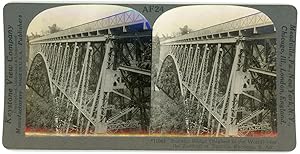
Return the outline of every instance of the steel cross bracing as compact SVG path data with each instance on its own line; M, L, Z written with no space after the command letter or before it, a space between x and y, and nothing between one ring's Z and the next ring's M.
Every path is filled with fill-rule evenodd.
M257 33L260 31L275 31L275 27L274 27L272 22L268 16L261 12L260 12L253 14L243 17L236 19L223 23L215 25L195 31L191 33L184 35L179 36L171 39L166 40L162 42L163 44L175 42L197 41L207 39L209 39L227 37L238 35L247 35L247 33Z
M188 134L200 135L223 136L253 136L257 134L265 135L269 133L277 132L276 115L276 48L275 29L269 19L259 13L246 17L214 26L162 42L160 52L169 52L161 66L158 79L156 86L167 94L171 98L176 101L182 101L186 107L186 130ZM225 35L221 34L225 31L229 32ZM253 19L247 23L246 19ZM248 29L244 31L242 28L244 27ZM231 28L226 28L226 26L231 26ZM199 39L191 39L195 37ZM216 36L213 34L220 34Z
M64 133L77 133L84 134L117 132L121 130L128 130L133 129L139 131L146 131L149 125L150 99L151 41L151 30L148 23L145 18L135 11L129 11L68 29L32 40L30 42L29 50L30 54L35 56L29 57L29 68L27 81L27 85L42 97L53 100L57 107L56 126L56 131ZM44 90L48 85L50 90ZM46 75L42 75L43 70Z
M55 40L60 40L64 39L67 41L75 39L79 37L79 38L84 40L83 37L92 36L96 36L108 34L111 34L112 32L117 30L126 31L129 25L140 25L144 27L145 28L150 25L148 23L142 15L138 12L134 10L129 10L131 11L128 11L117 14L104 18L73 27L64 30L48 35L30 41L31 43L43 41L47 41L60 42Z

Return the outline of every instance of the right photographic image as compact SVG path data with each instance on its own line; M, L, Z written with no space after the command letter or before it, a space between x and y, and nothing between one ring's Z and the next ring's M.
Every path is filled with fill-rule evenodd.
M166 136L231 137L276 137L277 133L276 56L276 29L273 22L265 13L255 9L245 7L225 5L195 5L175 8L167 11L158 18L154 24L152 36L152 62L151 105L150 131L151 135Z

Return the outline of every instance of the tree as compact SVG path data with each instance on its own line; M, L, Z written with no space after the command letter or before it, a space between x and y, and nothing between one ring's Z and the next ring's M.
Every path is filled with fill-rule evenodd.
M192 28L191 30L186 24L184 27L178 29L180 29L180 34L183 35L187 34L191 32L192 32Z
M152 101L151 116L151 130L156 133L167 134L184 134L186 133L186 129L185 118L186 118L185 107L182 99L178 99L172 100L161 91L159 91L153 93Z
M55 24L51 25L53 26L48 26L49 32L50 34L63 30Z
M55 106L53 102L48 98L50 97L43 98L38 95L35 91L30 88L26 89L26 127L35 130L52 131L55 127Z

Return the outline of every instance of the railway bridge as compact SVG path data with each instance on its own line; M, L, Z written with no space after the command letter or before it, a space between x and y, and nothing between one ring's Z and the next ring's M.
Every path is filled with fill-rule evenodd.
M55 128L56 132L67 133L88 134L99 133L113 133L122 130L146 131L149 125L150 103L151 59L151 28L147 20L139 13L133 10L131 10L73 27L54 33L34 39L29 41L29 55L27 79L27 88L32 90L42 98L54 104L55 112Z
M156 85L159 89L166 93L168 97L176 101L182 101L185 106L185 120L186 130L187 134L217 136L261 136L276 133L277 129L276 88L276 30L271 20L264 14L260 12L254 14L202 29L160 42L160 52L168 53L161 64Z

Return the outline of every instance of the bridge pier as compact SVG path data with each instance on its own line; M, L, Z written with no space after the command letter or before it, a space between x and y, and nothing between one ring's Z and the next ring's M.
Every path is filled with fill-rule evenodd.
M95 127L95 134L102 134L107 133L107 124L105 123L99 122L101 123L98 123Z

